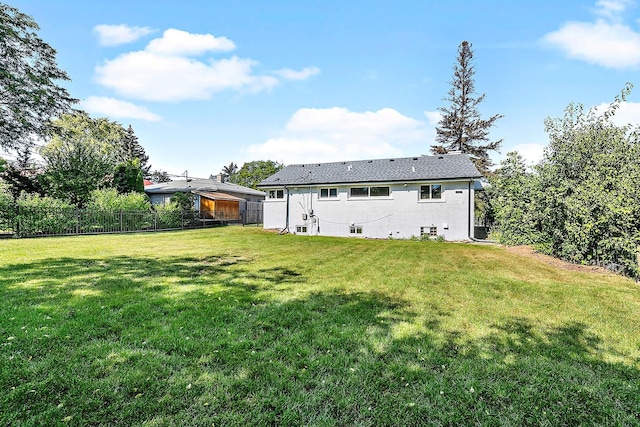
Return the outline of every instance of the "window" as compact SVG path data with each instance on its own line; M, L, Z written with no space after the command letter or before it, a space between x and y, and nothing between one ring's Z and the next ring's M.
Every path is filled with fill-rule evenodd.
M338 195L337 188L321 188L320 191L320 198L337 198Z
M370 197L388 197L390 193L389 188L390 187L370 187Z
M351 188L350 189L350 197L368 197L369 195L369 188L367 187L353 187Z
M279 189L277 190L269 190L268 193L268 198L271 199L283 199L284 197L284 191L283 189Z
M305 225L297 225L296 228L296 233L307 233L307 226Z
M362 234L362 226L360 225L351 225L350 228L350 234Z
M390 188L387 186L382 186L380 187L354 187L350 188L350 197L390 197Z
M430 227L421 227L420 232L421 237L426 237L424 236L433 237L437 237L438 235L437 227L433 226L428 226Z
M429 185L420 185L420 200L438 199L442 199L442 186L439 184L433 184Z

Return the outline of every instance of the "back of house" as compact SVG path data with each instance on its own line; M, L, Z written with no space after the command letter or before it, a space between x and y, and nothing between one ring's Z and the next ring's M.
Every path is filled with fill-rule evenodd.
M474 207L474 182L482 177L466 154L445 155L307 164L289 165L260 183L258 187L266 192L267 197L264 203L264 228L285 230L294 234L380 238L405 238L425 236L435 237L441 236L448 240L468 240L473 233Z

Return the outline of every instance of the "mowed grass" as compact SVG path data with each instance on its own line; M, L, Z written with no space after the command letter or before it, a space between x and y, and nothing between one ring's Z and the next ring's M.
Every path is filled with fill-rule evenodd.
M565 271L497 247L467 244L325 238L280 235L253 228L231 227L181 232L0 241L0 425L218 425L360 425L365 426L464 425L640 425L640 285L619 276Z

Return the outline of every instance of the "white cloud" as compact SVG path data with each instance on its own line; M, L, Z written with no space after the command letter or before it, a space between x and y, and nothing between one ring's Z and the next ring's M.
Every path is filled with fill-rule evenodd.
M622 12L624 12L627 7L634 4L634 0L598 0L596 4L595 13L599 15L608 19L617 20Z
M286 79L291 80L305 80L312 76L320 73L320 69L314 66L312 67L307 67L299 71L292 70L287 68L275 71L274 73Z
M164 32L162 37L152 40L145 49L148 52L161 55L174 56L200 55L209 51L232 51L236 46L232 41L225 37L219 37L217 38L210 34L192 34L185 31L174 29L169 29Z
M222 52L234 49L236 44L224 37L215 37L209 34L193 34L173 29L164 31L163 36L151 41L144 50L130 52L122 54L96 67L95 76L98 83L113 90L121 96L150 101L204 100L221 91L230 90L253 93L271 89L279 84L279 79L273 76L256 74L254 68L258 65L257 61L236 56L218 59L211 58L197 59L191 57L209 52ZM281 70L286 79L302 79L319 72L318 67L308 67L301 71Z
M442 117L442 113L439 111L425 111L424 114L427 119L429 124L435 126L439 123Z
M522 156L524 160L527 165L533 165L537 164L542 160L544 153L545 146L540 144L532 143L518 144L508 151L516 151ZM506 152L504 157L502 158L506 158Z
M594 22L568 22L559 29L545 35L543 41L564 51L569 57L610 68L620 68L636 67L640 65L640 33L636 31L622 22L622 14L633 2L629 0L599 0L596 5L595 13L600 17Z
M303 108L294 113L286 125L281 136L271 138L262 144L251 145L247 151L253 158L264 158L277 159L286 163L310 163L373 158L396 157L404 155L403 147L410 144L425 141L426 129L423 122L403 115L391 108L386 108L373 112L352 112L345 108L336 107L324 109ZM408 155L416 155L412 152Z
M117 99L105 97L91 96L81 102L82 108L92 113L103 115L112 119L119 118L125 118L138 119L148 121L160 121L162 118L143 107Z
M612 120L616 125L621 126L631 125L640 127L640 103L628 102L622 102L617 110L616 110ZM609 104L604 103L595 107L596 112L602 114L609 108Z
M132 42L138 39L154 32L154 30L148 27L130 27L121 23L120 25L98 25L93 29L98 35L99 41L102 46L114 46Z

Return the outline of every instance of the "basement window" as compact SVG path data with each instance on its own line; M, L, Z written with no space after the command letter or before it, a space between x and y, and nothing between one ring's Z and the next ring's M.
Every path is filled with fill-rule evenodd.
M359 235L357 234L361 235L363 231L363 229L362 225L351 225L350 228L350 234Z
M297 225L296 228L296 233L307 233L307 226L305 225Z

